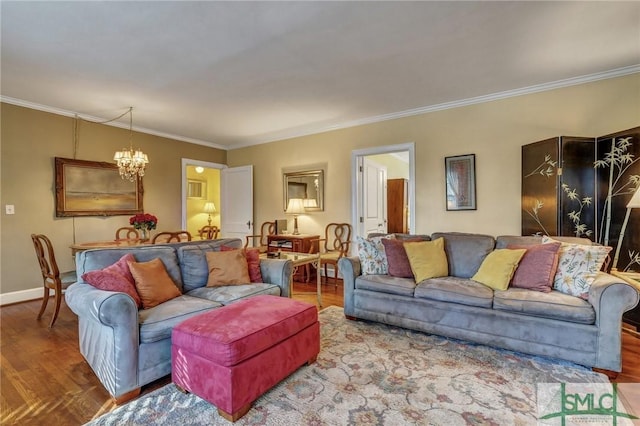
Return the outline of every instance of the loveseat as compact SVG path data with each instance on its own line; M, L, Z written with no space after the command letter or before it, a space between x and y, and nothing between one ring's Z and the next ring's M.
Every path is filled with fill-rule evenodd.
M289 297L289 282L292 269L291 261L275 259L260 259L259 266L263 283L248 283L244 285L206 287L209 274L206 253L212 251L220 251L222 246L239 249L242 244L241 239L226 239L150 245L123 248L90 250L78 253L76 259L78 282L71 285L64 294L67 304L78 317L80 351L111 396L119 403L136 396L142 386L171 373L171 333L174 326L186 319L196 315L254 295L267 294ZM149 309L140 309L132 297L126 293L101 290L83 281L82 275L90 271L96 271L112 265L128 253L133 254L137 262L147 262L154 259L160 259L172 281L180 291L181 295Z
M637 305L639 298L638 289L607 273L599 272L588 291L588 300L554 290L547 293L525 289L508 287L505 291L495 290L471 279L476 273L487 256L496 249L535 245L541 243L541 236L503 236L496 238L487 235L456 233L435 233L430 240L443 237L449 276L427 279L417 283L413 278L400 278L388 275L363 275L359 256L341 259L339 267L344 279L344 311L347 318L369 320L526 353L565 360L587 366L615 372L621 371L621 325L623 313ZM589 239L557 238L561 240L589 244Z

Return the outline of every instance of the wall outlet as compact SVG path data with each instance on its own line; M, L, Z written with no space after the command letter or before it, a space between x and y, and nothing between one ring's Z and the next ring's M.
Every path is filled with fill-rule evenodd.
M5 211L7 215L11 215L15 214L15 209L14 205L10 205L8 203L5 207Z

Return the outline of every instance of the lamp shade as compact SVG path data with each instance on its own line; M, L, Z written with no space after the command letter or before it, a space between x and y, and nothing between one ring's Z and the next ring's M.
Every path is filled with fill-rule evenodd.
M291 198L289 200L286 212L288 214L301 214L305 213L303 199L299 198Z
M212 202L206 202L203 209L205 213L209 213L210 214L216 212L215 204Z
M314 208L318 207L316 199L312 198L305 198L303 201L303 205L305 209L308 208Z
M640 188L636 190L636 191L628 203L626 207L629 208L640 208Z

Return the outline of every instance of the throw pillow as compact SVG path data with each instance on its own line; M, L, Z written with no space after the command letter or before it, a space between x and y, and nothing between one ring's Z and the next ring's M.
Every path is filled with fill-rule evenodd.
M558 267L554 279L553 288L563 293L579 297L586 300L591 286L607 257L611 247L596 245L589 245L573 244L562 242L559 252ZM554 243L558 241L544 235L542 243L544 244Z
M549 293L552 287L558 264L559 256L560 242L547 244L538 244L529 246L507 245L507 249L526 249L526 252L520 261L511 281L511 287L520 288Z
M420 282L426 279L445 276L448 276L448 263L446 253L444 249L444 238L440 237L432 241L410 242L403 243L416 282Z
M262 283L263 281L260 268L260 252L258 248L239 249L223 245L221 247L221 251L243 250L247 261L248 268L248 272L250 279L250 283Z
M163 262L158 257L148 262L128 262L129 268L134 279L136 288L142 301L143 309L149 309L181 295L182 294L168 274Z
M421 239L417 240L411 239L402 240L394 239L382 239L381 241L384 247L388 265L388 274L391 276L403 278L414 278L406 251L404 247L404 242L417 241L422 241Z
M90 271L82 275L82 279L89 284L99 289L107 291L122 292L127 294L132 297L138 308L142 307L142 301L136 289L134 279L129 269L128 262L131 261L135 262L135 257L130 253L125 255L115 263L105 268L98 270Z
M481 283L495 290L507 290L508 286L521 258L525 255L526 249L495 249L485 257L479 269L471 279Z
M367 239L360 236L356 236L358 249L358 256L360 260L362 272L363 275L384 275L388 274L388 264L384 246L381 241L383 239L394 239L393 235L389 235L385 236L380 236Z
M248 264L243 250L230 250L232 251L207 252L206 256L209 272L207 287L246 284L251 282L248 271Z

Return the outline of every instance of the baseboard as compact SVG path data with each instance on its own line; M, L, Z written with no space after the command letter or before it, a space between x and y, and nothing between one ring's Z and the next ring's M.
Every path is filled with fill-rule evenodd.
M7 293L0 293L0 306L38 299L42 299L43 295L43 288L41 287L36 288Z

